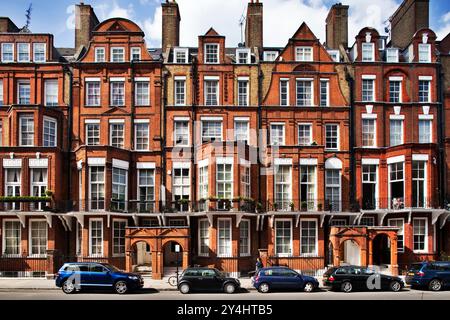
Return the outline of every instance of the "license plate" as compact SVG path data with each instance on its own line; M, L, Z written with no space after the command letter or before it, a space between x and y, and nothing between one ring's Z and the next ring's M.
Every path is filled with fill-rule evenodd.
M414 272L410 272L409 271L408 276L414 276Z

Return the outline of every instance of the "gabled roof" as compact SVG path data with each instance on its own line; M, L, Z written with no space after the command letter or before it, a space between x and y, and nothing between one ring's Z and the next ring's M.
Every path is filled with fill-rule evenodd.
M223 37L212 27L202 36L205 37Z
M300 26L294 34L291 39L304 40L318 40L318 39L311 30L305 22L302 22L302 23Z

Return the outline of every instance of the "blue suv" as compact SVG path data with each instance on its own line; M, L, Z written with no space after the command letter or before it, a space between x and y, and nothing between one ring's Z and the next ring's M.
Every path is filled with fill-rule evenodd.
M253 286L261 293L266 293L272 290L302 290L306 292L311 292L318 288L319 284L318 280L313 277L302 275L291 269L286 267L267 267L259 270L259 271L252 279Z
M424 287L428 287L428 289L434 291L438 291L446 287L450 287L450 262L422 262L413 264L409 270L405 279L407 284L413 288Z
M110 288L119 294L124 294L130 291L142 288L144 283L143 278L138 274L128 273L124 272L109 264L97 263L66 263L61 267L56 276L56 286L62 288L63 292L67 294L70 294L85 288Z

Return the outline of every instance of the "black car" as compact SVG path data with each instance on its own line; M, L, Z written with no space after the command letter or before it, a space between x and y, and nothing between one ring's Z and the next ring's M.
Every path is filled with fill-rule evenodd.
M178 288L181 293L186 294L194 291L201 292L225 292L231 294L240 288L240 283L238 279L227 277L221 272L214 268L205 268L198 267L194 268L188 268L184 270L178 284Z
M356 290L390 290L396 292L400 291L404 287L404 283L399 277L378 273L374 269L358 266L341 266L331 268L326 271L323 277L323 284L325 287L329 287L333 290L339 290L347 293Z

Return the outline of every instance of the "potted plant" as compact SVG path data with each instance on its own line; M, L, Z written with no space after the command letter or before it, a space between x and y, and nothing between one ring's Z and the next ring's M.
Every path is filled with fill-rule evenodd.
M289 206L291 211L295 211L295 203L294 202L290 202Z
M273 203L273 207L274 211L278 211L278 203Z
M262 209L263 207L261 202L257 202L256 205L256 211L257 213L261 213L262 211Z
M303 211L307 211L308 205L306 201L303 201L301 204L301 210Z
M319 203L317 207L318 209L318 211L322 211L323 209L323 207L322 203Z
M45 189L45 195L48 197L52 197L54 193L52 190L47 189L46 191Z
M317 142L315 141L314 141L310 144L313 146L317 146Z

